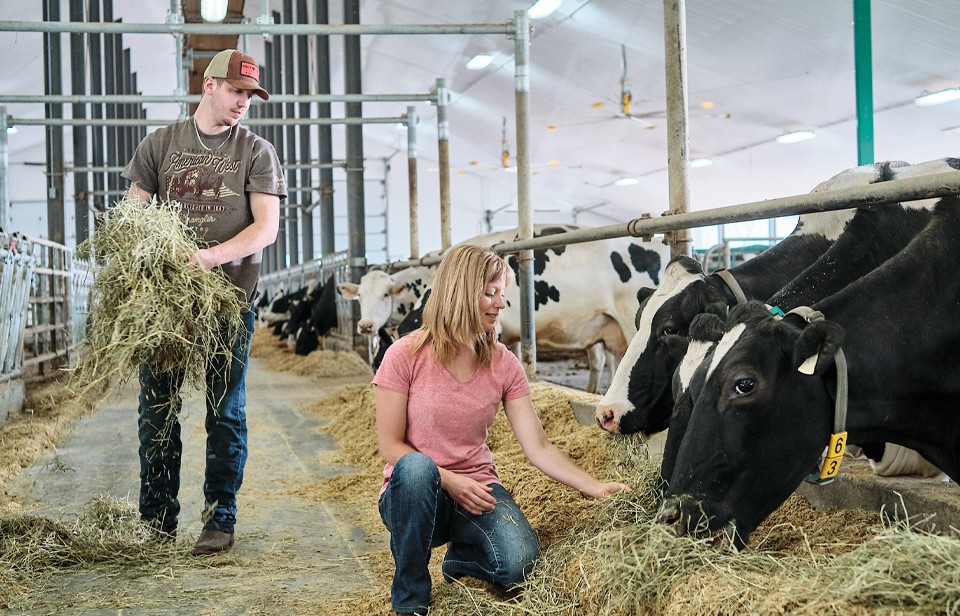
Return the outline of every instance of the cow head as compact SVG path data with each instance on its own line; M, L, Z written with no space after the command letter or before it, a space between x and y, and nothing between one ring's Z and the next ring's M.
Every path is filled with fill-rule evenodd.
M630 433L641 432L649 434L661 431L667 427L673 406L671 379L685 351L689 326L695 316L701 313L725 314L727 305L722 291L708 283L699 262L689 257L679 256L671 260L664 272L663 282L641 305L637 320L637 331L628 348L606 393L597 406L596 415L600 427L611 432Z
M668 485L672 474L678 450L693 410L693 402L699 395L704 383L707 367L713 351L725 332L725 321L717 315L709 313L697 314L691 323L686 351L673 377L672 390L675 402L669 422L669 429L665 443L660 473L662 486Z
M396 323L402 320L421 293L424 284L420 279L410 278L408 270L427 270L420 266L392 274L377 270L368 271L360 280L360 284L342 283L337 287L341 294L348 299L358 300L360 304L360 319L357 323L357 334L372 335L379 329L392 321Z
M698 535L725 535L738 548L745 546L753 529L794 491L806 475L813 471L828 440L833 416L835 383L833 358L842 340L843 331L838 325L821 320L802 329L786 320L776 321L760 303L752 302L732 309L725 333L708 360L700 366L704 368L702 389L691 392L691 411L677 451L664 501L658 514L658 521L674 526L679 532ZM797 371L812 356L818 356L813 374Z

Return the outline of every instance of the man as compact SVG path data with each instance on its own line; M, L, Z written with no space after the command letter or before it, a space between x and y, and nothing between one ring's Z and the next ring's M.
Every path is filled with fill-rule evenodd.
M147 202L154 196L163 201L177 201L204 246L192 256L197 265L207 270L220 267L235 285L248 307L255 299L263 248L273 243L278 233L280 200L286 197L285 179L274 146L240 125L254 94L267 101L269 95L259 84L259 67L252 57L230 48L215 55L204 74L202 97L193 117L156 130L143 140L122 175L130 181L130 190ZM241 486L247 451L244 379L255 314L250 310L242 316L245 326L232 342L232 360L222 357L207 367L206 464L204 487L203 529L192 552L197 556L226 552L233 546L237 491ZM140 369L139 430L141 471L140 514L161 540L175 539L179 510L178 493L182 445L177 417L181 403L178 393L184 374L155 373L147 364Z

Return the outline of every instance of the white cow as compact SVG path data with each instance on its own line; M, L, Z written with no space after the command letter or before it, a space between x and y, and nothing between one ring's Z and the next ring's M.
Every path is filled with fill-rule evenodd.
M360 301L361 314L357 326L358 333L364 335L374 335L382 327L396 325L409 313L414 304L431 284L436 272L436 266L414 266L389 274L380 270L371 270L362 277L359 283L339 283L338 291L346 298Z
M535 333L538 348L562 351L586 351L591 374L587 389L595 392L604 363L614 371L636 329L634 324L637 302L636 291L642 287L658 284L664 267L669 258L669 249L660 242L644 245L636 238L617 238L534 251L534 273ZM381 272L367 281L363 280L353 289L341 284L341 292L352 293L361 303L361 316L369 320L362 333L372 333L388 322L384 315L411 311L414 301L397 309L400 272L391 275L392 287ZM501 341L517 351L520 340L519 285L514 283L506 291L507 308L500 315ZM477 236L463 242L489 247L516 239L513 230ZM534 230L535 236L567 232L578 227L539 224ZM405 273L405 280L423 280L428 277L422 270L415 276ZM508 263L517 271L516 255L508 255ZM373 315L380 315L381 321L373 319Z

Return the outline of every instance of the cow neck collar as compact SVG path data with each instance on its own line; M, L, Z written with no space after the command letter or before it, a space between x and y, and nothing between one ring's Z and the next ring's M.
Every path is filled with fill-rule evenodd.
M747 303L747 299L739 284L731 272L727 269L719 269L712 273L723 282L725 286L725 296L727 290L732 297L733 302L730 301L731 297L728 297L728 304L735 305Z
M842 348L838 348L834 357L834 361L837 374L837 384L835 400L833 427L827 452L821 464L819 473L812 474L805 479L810 482L820 485L832 482L839 471L840 462L843 456L847 440L846 421L848 402L848 385L847 364ZM805 305L791 310L785 314L777 307L770 307L770 312L783 318L790 315L796 315L800 317L807 323L824 320L824 314Z

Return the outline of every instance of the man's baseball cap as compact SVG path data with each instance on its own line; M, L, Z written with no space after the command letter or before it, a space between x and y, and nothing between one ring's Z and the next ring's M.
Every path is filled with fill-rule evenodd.
M210 77L223 79L235 88L245 90L252 90L263 100L269 100L269 93L259 85L260 67L252 57L234 49L227 49L216 54L210 62L204 73L204 78Z

